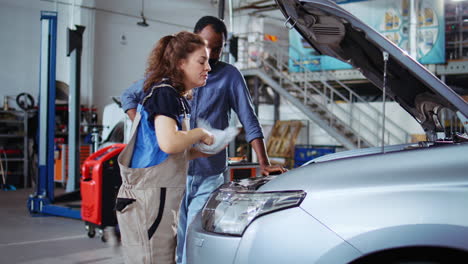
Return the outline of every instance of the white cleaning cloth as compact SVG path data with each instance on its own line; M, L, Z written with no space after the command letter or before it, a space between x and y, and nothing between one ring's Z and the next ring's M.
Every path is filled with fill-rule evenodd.
M197 121L198 127L206 130L213 134L214 138L214 141L212 145L207 145L203 143L198 143L193 147L199 151L206 154L215 154L219 152L225 148L225 146L235 138L239 131L236 127L228 127L223 130L212 128L210 124L206 120L198 119Z

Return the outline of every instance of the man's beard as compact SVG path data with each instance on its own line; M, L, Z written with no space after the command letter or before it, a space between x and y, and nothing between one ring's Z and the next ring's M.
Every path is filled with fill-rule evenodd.
M212 70L214 69L219 61L219 59L211 59L210 57L209 62L208 60L211 70Z

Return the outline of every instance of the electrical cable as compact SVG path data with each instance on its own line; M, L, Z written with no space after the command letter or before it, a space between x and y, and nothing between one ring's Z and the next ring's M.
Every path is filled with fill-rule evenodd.
M5 151L4 153L3 151L3 154L5 162L5 177L7 181L8 178L8 158ZM6 182L5 183L6 185Z
M37 175L37 166L38 162L37 159L37 155L35 151L34 150L34 141L33 139L29 139L28 142L28 152L29 154L28 161L30 161L30 164L34 164L35 165L28 166L29 170L28 174L30 179L31 186L34 190L36 187L36 179L35 175Z
M8 174L8 157L7 157L5 152L3 152L3 154L5 162L5 170L3 167L3 161L0 156L0 168L2 172L3 184L2 189L8 191L12 190L16 190L16 187L12 185L7 184Z
M0 155L0 171L2 175L3 184L1 185L6 186L6 181L5 172L3 166L3 159L1 157ZM1 153L5 154L4 152Z

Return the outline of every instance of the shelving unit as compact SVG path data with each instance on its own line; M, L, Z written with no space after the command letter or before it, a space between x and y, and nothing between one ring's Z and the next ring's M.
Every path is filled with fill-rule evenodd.
M446 56L447 60L453 60L464 59L468 58L468 2L461 1L463 2L446 2L445 6L446 44Z
M28 185L29 173L28 128L28 119L34 112L30 111L4 110L0 110L0 151L1 159L6 174L7 184L16 183L17 185L22 183L22 184L25 189ZM8 179L11 177L18 177L13 181Z

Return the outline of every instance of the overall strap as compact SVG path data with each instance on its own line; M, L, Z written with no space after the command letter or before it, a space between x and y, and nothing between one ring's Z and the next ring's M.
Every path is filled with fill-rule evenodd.
M158 84L160 85L153 86L150 93L143 99L141 105L145 105L144 104L152 95L156 88L165 87L169 87L175 90L171 85L167 84Z
M187 108L186 107L186 106L183 99L181 98L183 97L179 97L179 100L181 104L183 109L184 117L187 117L187 115L191 115L190 114Z
M152 88L150 93L142 100L141 105L145 105L144 104L152 95L156 88L165 87L169 87L171 88L178 93L176 89L172 86L168 84L160 84L153 87ZM180 96L179 98L180 104L182 105L183 111L185 117L190 114L182 98Z
M130 139L129 142L135 137L136 132L135 132L137 127L138 127L139 124L141 119L141 113L139 112L137 112L133 121L132 124L130 135Z
M134 121L133 121L131 130L130 135L130 140L128 141L131 141L135 136L137 128L141 120L141 114L138 110L137 112ZM173 88L174 89L171 85L165 84L161 84L153 87L152 88L151 92L145 97L143 99L141 103L141 105L145 105L144 104L152 95L155 89L160 87L164 87L164 86Z

